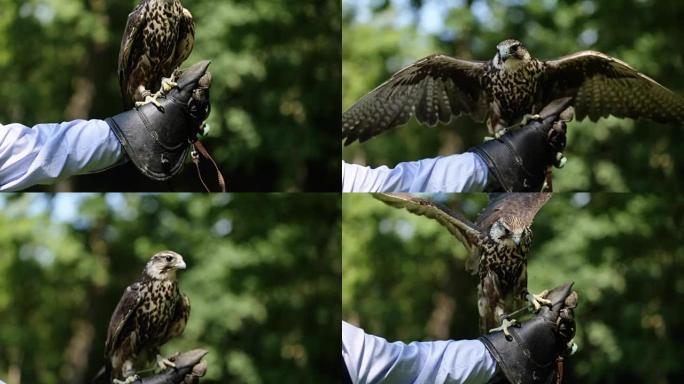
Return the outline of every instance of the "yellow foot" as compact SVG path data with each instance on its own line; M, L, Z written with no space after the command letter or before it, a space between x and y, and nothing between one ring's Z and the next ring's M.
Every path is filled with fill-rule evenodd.
M536 312L540 310L542 305L546 305L550 307L552 303L551 302L551 301L543 298L547 293L548 295L548 290L545 290L539 294L532 294L528 292L526 296L526 298L530 304L534 307L534 312Z
M523 126L525 126L532 121L536 121L539 122L543 121L543 118L538 114L525 114L522 119L521 124Z
M511 128L515 128L515 126L511 127L501 127L496 129L495 134L495 138L499 138L506 134L509 130Z
M158 367L162 370L172 367L175 368L176 364L168 359L161 356L162 355L157 355L156 358Z
M113 379L113 384L131 384L139 380L140 379L138 375L133 375L129 376L123 381L117 379Z
M500 327L494 328L489 330L489 333L500 331L503 331L504 335L509 339L510 335L508 328L512 326L517 324L517 320L514 319L510 320L505 318L502 320L502 324Z
M173 89L178 86L177 82L175 81L176 79L174 75L172 75L171 78L162 78L161 85L161 91L165 94L169 92Z
M145 96L145 101L140 102L136 102L135 105L136 107L140 107L150 103L154 104L157 108L162 108L162 107L158 99L158 98L162 96L162 92L161 91L151 95L149 95Z

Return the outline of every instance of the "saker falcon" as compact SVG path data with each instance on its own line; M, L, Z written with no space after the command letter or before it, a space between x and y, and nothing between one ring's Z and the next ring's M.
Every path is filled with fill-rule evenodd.
M180 292L176 278L177 270L187 268L181 254L169 250L156 253L147 263L140 278L126 289L111 317L105 347L105 356L107 360L105 371L109 374L110 382L119 383L130 383L138 379L136 373L155 357L161 369L175 364L159 355L160 347L171 339L183 333L190 313L190 305L188 297Z
M192 14L182 6L179 0L142 0L130 14L121 43L118 61L118 74L120 87L125 109L151 102L160 105L156 99L176 85L174 72L189 56L194 46L195 29Z
M546 291L538 295L532 294L527 290L527 255L531 247L532 237L531 225L536 214L551 197L551 193L525 193L493 194L488 205L473 224L463 215L440 204L403 193L373 194L378 199L396 208L404 208L412 213L436 220L464 245L470 254L466 264L466 270L479 276L478 291L478 310L480 318L480 330L482 334L497 329L498 325L508 334L507 328L516 321L510 320L507 315L511 313L511 309L526 301L536 310L550 301L543 299Z
M553 60L544 61L533 58L520 41L509 39L498 44L494 58L488 62L467 60L436 54L421 59L396 73L389 79L351 106L342 116L342 135L347 145L357 140L361 142L392 128L405 123L413 116L421 123L433 126L439 123L448 123L454 116L467 115L477 122L487 121L490 134L498 136L505 132L506 128L534 115L553 100L572 96L576 118L581 119L588 117L593 121L609 116L650 119L660 123L684 124L684 100L652 79L634 69L624 62L596 51L582 51Z

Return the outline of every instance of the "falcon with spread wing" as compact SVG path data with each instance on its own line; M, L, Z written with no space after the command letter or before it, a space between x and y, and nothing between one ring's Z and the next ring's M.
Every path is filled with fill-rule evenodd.
M118 61L118 77L125 108L129 109L136 105L151 103L159 104L157 98L175 86L174 72L189 56L194 46L194 21L191 13L181 5L180 0L142 0L130 14L121 43ZM151 92L160 90L154 94Z
M544 61L533 58L519 41L510 39L499 43L494 58L486 62L460 59L438 54L426 57L395 73L392 77L355 103L342 115L342 135L347 145L357 140L361 142L392 128L405 123L413 116L421 123L433 126L439 123L448 123L454 116L467 115L477 122L487 121L490 133L499 136L510 126L537 113L550 102L565 97L574 98L572 103L578 120L588 117L593 121L609 116L650 119L660 123L684 124L684 100L652 79L634 69L624 62L596 51L583 51L553 60Z
M404 208L412 213L436 220L464 245L471 255L466 264L466 270L479 275L478 294L478 309L480 317L480 331L484 334L501 324L504 331L514 322L509 320L506 315L511 309L505 305L509 297L516 304L521 301L527 301L537 310L544 304L549 304L543 297L545 291L538 295L532 294L527 290L527 255L531 246L532 236L531 225L536 214L552 195L548 193L531 193L503 194L492 196L488 205L473 224L463 215L440 204L403 193L373 194L378 199L396 208Z
M105 371L109 374L110 382L119 383L131 383L138 379L136 373L155 357L161 368L175 365L159 355L160 347L172 338L183 334L190 312L189 298L180 292L176 278L176 271L187 267L181 255L172 251L163 251L154 255L146 265L140 278L126 289L111 317L105 347L105 356L107 360Z

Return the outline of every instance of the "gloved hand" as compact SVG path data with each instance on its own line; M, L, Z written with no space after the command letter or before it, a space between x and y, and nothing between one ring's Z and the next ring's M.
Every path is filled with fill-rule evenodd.
M546 175L547 168L552 165L559 165L557 155L564 150L566 142L566 127L565 122L570 119L561 115L569 106L572 98L558 99L551 103L540 112L543 121L533 121L522 127L511 130L499 138L489 140L468 150L478 154L486 163L493 178L490 189L494 191L519 192L526 192L541 191Z
M519 325L508 328L511 337L507 338L502 331L492 333L479 338L492 355L496 361L501 373L491 381L495 383L506 379L513 384L526 384L551 383L555 376L556 364L559 357L564 357L570 354L572 350L569 344L575 334L574 308L576 307L578 297L576 292L571 290L573 283L566 283L555 288L544 297L552 302L551 307L545 306L531 319L523 322Z
M208 68L210 61L201 61L182 72L177 81L178 86L174 88L164 97L160 98L161 108L150 103L107 119L106 121L121 143L130 159L141 172L152 179L159 181L167 180L179 173L187 156L190 145L196 141L199 135L203 135L203 123L210 113L209 87L211 80Z

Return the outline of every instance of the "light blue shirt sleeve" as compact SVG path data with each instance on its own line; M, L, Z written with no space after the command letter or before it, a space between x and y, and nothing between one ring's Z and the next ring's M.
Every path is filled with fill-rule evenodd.
M482 159L476 154L468 152L463 154L445 156L417 161L399 163L394 169L383 166L374 169L354 164L342 163L342 184L343 192L481 192L486 187L488 175L488 168Z
M52 124L40 124L30 128L20 124L0 125L0 191L16 191L40 184L51 184L74 175L103 171L121 163L124 159L124 150L106 122L102 120L76 120L68 122Z
M482 343L477 340L414 342L407 344L400 342L391 343L382 338L367 334L363 330L345 322L342 322L342 356L354 384L372 384L376 383L395 384L417 384L422 383L447 384L456 384L465 383L470 384L487 383L496 373L497 367L494 359Z

